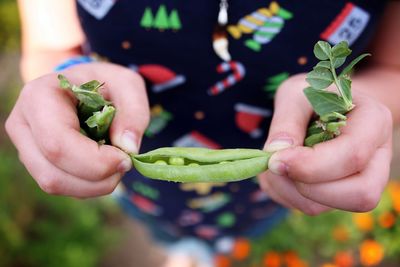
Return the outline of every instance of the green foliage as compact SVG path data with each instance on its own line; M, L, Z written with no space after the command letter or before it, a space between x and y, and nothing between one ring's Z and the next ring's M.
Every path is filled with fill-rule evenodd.
M117 216L116 209L110 207L106 200L98 201L87 201L73 200L69 198L49 196L41 191L30 176L26 173L9 146L0 147L0 237L0 266L53 267L97 266L102 254L106 248L116 241L116 231L106 224L111 221L111 216Z
M304 142L306 146L311 146L334 138L340 134L340 128L346 124L346 117L341 117L330 116L331 113L338 113L344 115L354 108L351 90L351 80L349 75L356 64L370 54L365 54L361 55L348 64L341 74L337 76L336 69L340 67L345 63L346 59L352 52L347 42L343 41L332 47L330 44L324 41L319 41L314 45L314 56L321 61L316 64L311 72L308 73L306 80L311 86L303 90L305 94L316 114L320 116L320 119L311 123L307 136ZM337 87L337 92L323 91L333 84Z
M0 0L0 51L12 51L18 49L20 46L20 25L17 6L16 1L10 0Z

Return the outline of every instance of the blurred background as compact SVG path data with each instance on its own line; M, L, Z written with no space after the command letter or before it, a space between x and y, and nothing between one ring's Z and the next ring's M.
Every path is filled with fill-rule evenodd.
M162 250L152 242L143 227L126 217L112 198L108 197L91 200L77 200L69 198L49 196L41 191L19 162L17 154L4 132L4 122L13 105L22 85L18 68L20 53L20 34L18 13L16 2L12 0L0 0L0 192L0 267L76 267L112 266L153 267L159 266L164 258ZM308 217L296 212L291 213L288 218L266 235L256 240L241 238L232 241L232 248L229 252L215 256L216 267L238 266L293 267L311 266L332 267L370 266L400 266L400 184L396 178L400 176L400 158L397 152L394 158L391 181L377 209L370 213L356 214L341 212L333 212L316 217ZM395 151L400 151L398 134L396 130Z

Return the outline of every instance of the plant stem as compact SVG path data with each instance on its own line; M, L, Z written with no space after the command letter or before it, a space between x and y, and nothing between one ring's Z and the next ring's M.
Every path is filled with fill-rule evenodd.
M342 88L340 84L337 76L336 71L333 64L333 60L330 56L330 61L331 71L334 78L334 82L338 90L340 95L343 99L346 106L347 111L350 111L354 106L352 103L352 101L348 99L344 93Z

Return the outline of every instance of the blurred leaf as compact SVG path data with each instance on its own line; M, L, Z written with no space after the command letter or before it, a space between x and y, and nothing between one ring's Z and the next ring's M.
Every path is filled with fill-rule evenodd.
M306 79L309 84L314 88L317 89L324 89L326 88L333 83L334 79L334 78L330 70L323 67L315 67L313 71L309 72Z

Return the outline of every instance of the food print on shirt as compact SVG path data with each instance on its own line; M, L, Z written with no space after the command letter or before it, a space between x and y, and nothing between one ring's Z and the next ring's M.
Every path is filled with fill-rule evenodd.
M247 34L252 34L252 39L248 39L243 43L250 49L257 52L261 51L263 45L267 44L273 40L275 36L281 32L285 24L285 21L293 18L293 14L279 5L276 1L272 1L268 7L262 7L240 19L237 25L230 25L227 29L233 38L239 39Z

